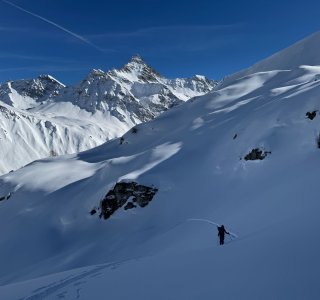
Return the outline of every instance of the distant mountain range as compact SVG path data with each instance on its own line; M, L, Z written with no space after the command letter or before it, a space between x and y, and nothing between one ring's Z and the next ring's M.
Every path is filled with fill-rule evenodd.
M110 139L121 136L129 129L139 123L151 120L163 112L188 100L193 97L202 95L211 91L218 82L199 75L189 78L166 79L147 64L140 56L136 55L122 68L105 72L101 70L93 70L79 84L72 86L66 86L49 75L42 75L35 79L11 81L6 82L0 85L0 139L1 147L0 174L16 169L34 160L54 155L74 153L95 147Z

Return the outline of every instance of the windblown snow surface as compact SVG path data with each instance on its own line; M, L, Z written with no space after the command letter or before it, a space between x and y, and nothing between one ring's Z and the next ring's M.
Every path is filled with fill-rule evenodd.
M0 219L2 231L0 238L0 299L220 299L319 299L320 289L318 282L320 243L318 238L320 202L318 197L320 153L316 140L320 130L320 115L311 120L304 114L320 109L320 57L316 56L308 65L302 64L276 68L272 57L268 59L274 70L255 71L238 77L208 95L196 98L167 112L151 122L139 125L136 133L126 132L123 143L117 139L91 150L75 155L64 156L37 161L17 171L1 177L0 196L11 195L9 199L0 202ZM159 190L148 206L125 211L120 209L106 221L89 213L115 184L122 180L134 180L141 184L156 186ZM217 230L213 224L189 219L206 219L224 226L239 237L228 237L225 246L217 246ZM307 58L314 45L320 48L320 38L318 34L303 41L304 46L300 55ZM264 160L247 161L243 158L254 148L260 148L270 152ZM296 52L296 44L285 50L288 56Z

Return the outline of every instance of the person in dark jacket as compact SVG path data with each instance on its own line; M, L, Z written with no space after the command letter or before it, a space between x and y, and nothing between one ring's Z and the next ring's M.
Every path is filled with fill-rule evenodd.
M224 243L225 234L229 234L230 233L226 231L224 225L219 226L217 227L218 229L218 234L220 242L220 245L223 245Z

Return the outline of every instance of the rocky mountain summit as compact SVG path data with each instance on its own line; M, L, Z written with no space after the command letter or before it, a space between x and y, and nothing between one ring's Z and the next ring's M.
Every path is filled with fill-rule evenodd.
M131 120L136 124L142 122L150 120L172 107L178 105L192 97L202 95L210 91L216 86L217 82L213 80L210 80L203 76L196 76L184 79L180 78L171 80L163 77L151 67L138 55L132 57L130 61L121 68L105 72L101 70L93 70L79 84L65 88L53 101L70 101L81 108L93 113L97 111L108 112L113 116L124 122Z

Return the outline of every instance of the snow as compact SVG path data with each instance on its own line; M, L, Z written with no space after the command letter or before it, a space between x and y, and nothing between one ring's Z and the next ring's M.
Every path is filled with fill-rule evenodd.
M179 149L180 151L182 145L179 143L177 143L171 144L166 143L158 146L150 152L150 163L145 164L142 168L129 173L119 178L120 181L127 180L135 180L139 178L139 176L150 170L162 162L168 159L172 156L179 152Z
M0 173L5 173L18 168L37 159L68 153L74 153L98 146L108 140L116 137L127 131L130 127L134 125L132 122L125 124L109 114L104 114L97 112L94 117L88 112L70 103L60 103L40 106L42 107L34 112L15 109L10 106L3 104L1 106L0 131L1 153L6 159L1 160L0 167Z
M320 126L319 114L312 120L306 118L305 112L319 110L320 81L315 78L318 67L302 64L297 67L292 56L292 66L274 66L273 70L257 70L220 85L217 90L173 108L152 121L136 126L137 132L127 131L122 141L115 139L93 149L74 155L35 162L17 171L0 177L0 196L13 192L11 199L0 201L0 225L4 229L0 237L0 299L129 299L306 299L317 299L320 292L318 281L320 243L316 236L319 223L318 185L320 156L316 141ZM139 184L154 185L159 190L148 206L125 211L121 209L105 221L89 213L92 208L97 207L108 191L121 179L135 179ZM189 221L191 219L203 219L222 225L239 237L227 240L224 246L217 246L217 233L213 223ZM271 152L264 160L245 161L244 156L257 146ZM308 62L308 47L302 47L304 56Z
M32 98L27 96L23 96L18 93L15 89L12 89L11 84L12 83L8 83L8 87L10 91L11 95L10 94L10 99L8 104L10 104L14 107L18 107L22 109L27 109L32 107L37 106L36 101L36 100Z
M78 161L75 157L69 156L68 161L62 160L62 162L59 158L55 158L34 162L25 170L17 170L14 175L11 173L5 178L5 182L9 182L19 188L23 185L29 190L43 190L48 193L51 193L73 183L94 175L95 172L101 167L100 164L89 164L82 161ZM36 182L34 179L33 174L38 174L38 178ZM54 160L54 164L49 163ZM57 179L57 174L62 174L58 177Z

